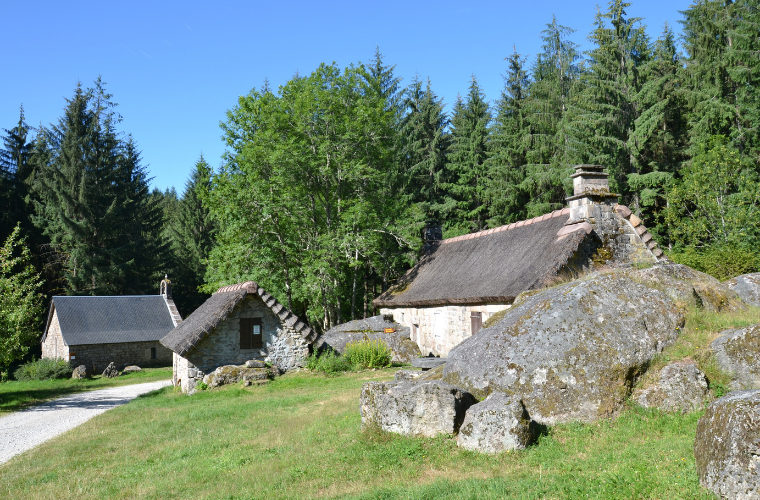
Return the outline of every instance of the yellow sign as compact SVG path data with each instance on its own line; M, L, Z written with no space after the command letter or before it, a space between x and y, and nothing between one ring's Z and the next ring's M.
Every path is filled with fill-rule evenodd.
M384 333L395 333L396 331L396 329L394 328L385 328L384 331Z

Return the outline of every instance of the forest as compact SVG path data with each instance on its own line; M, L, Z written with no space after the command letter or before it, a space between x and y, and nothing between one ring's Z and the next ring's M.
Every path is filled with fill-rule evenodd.
M372 300L417 261L421 246L420 232L427 220L440 221L448 238L541 215L565 205L574 164L600 164L609 172L611 188L642 219L670 258L723 279L760 269L760 55L760 4L755 0L698 0L682 12L682 36L665 24L656 40L646 34L644 19L626 16L627 2L613 0L597 13L585 53L570 38L574 31L553 17L541 33L542 52L530 58L513 51L496 70L504 74L502 94L486 97L474 76L448 112L430 80L415 76L407 86L378 50L367 64L323 64L308 75L297 74L276 90L266 82L233 104L222 127L227 151L217 169L199 156L181 193L152 189L135 140L119 128L120 117L103 81L76 86L57 123L35 129L27 124L22 106L19 120L4 131L0 145L0 311L0 365L22 356L39 338L48 297L58 294L112 295L157 293L158 282L167 274L174 284L174 299L185 316L221 285L253 279L319 331L348 320L373 315Z

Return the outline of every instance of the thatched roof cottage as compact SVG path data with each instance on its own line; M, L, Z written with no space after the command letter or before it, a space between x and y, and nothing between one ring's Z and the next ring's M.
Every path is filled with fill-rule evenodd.
M618 265L639 262L655 262L663 258L663 254L639 219L627 208L617 203L618 196L609 192L607 177L600 166L578 165L574 176L574 195L568 198L569 207L542 216L480 232L443 240L439 229L426 228L424 253L419 262L402 277L398 283L373 301L382 314L391 314L396 322L410 327L412 340L416 341L423 353L445 356L453 347L478 331L489 317L508 308L520 293L550 284L564 274L570 275L597 264Z
M162 280L159 295L123 296L54 296L51 301L48 318L42 339L42 359L55 358L71 361L75 365L83 365L93 372L103 371L111 361L121 370L128 365L153 366L169 366L172 360L172 353L158 341L183 321L171 297L171 283L167 280Z
M223 365L239 365L248 360L256 359L272 363L284 370L300 367L309 353L309 347L318 334L252 280L242 283L222 287L191 314L176 328L160 340L162 344L173 351L174 385L182 388L183 392L192 392L196 384L207 374Z

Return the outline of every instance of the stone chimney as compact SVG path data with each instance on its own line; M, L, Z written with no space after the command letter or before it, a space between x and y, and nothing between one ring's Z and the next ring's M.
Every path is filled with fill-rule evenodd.
M436 242L442 241L442 226L440 222L436 220L428 220L425 224L422 237L423 241L424 248L427 249Z
M576 172L570 177L573 179L574 193L572 197L565 198L571 211L571 216L568 224L574 223L589 217L589 209L591 205L606 205L614 208L618 203L618 195L609 191L608 175L600 165L588 165L584 164L575 166Z
M167 300L172 298L171 291L171 282L168 278L168 275L165 275L165 279L161 281L159 294L164 296Z

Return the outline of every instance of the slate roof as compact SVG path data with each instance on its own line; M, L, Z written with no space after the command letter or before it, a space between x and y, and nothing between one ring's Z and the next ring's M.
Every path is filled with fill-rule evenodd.
M318 335L313 330L256 283L252 281L222 287L174 329L161 339L162 344L181 356L185 356L189 352L201 341L205 338L250 294L257 295L283 323L292 328L307 341L314 341Z
M54 310L57 314L63 338L67 345L100 344L152 341L159 340L175 327L165 298L161 295L144 295L142 296L53 296L47 324L42 341L44 342Z
M588 223L565 226L570 216L569 209L565 208L540 217L437 242L396 284L373 301L375 307L412 307L496 303L511 303L519 293L545 285L558 271L570 261L592 228Z

